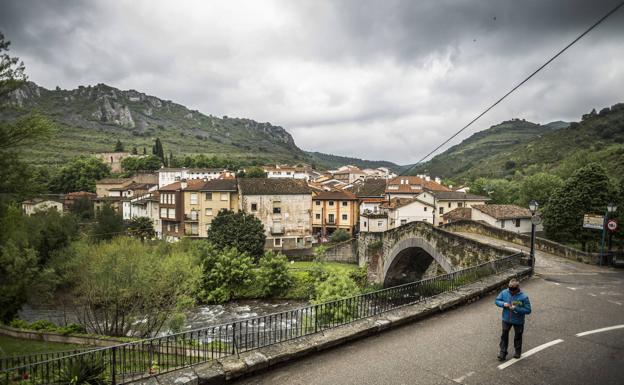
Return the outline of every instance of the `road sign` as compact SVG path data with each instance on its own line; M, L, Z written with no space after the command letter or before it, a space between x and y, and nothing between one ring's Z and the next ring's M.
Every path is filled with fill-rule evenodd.
M585 214L584 216L583 223L583 227L586 228L603 230L604 221L604 217L602 215L590 214Z
M537 215L532 216L531 221L533 225L540 225L542 222L542 218L541 216L536 214Z
M617 230L618 226L616 221L612 219L607 222L607 228L608 230L613 232Z

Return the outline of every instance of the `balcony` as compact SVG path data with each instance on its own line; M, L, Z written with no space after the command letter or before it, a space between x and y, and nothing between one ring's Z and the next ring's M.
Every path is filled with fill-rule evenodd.
M197 211L192 211L191 214L185 214L184 217L185 221L188 222L197 222L199 217L199 212Z

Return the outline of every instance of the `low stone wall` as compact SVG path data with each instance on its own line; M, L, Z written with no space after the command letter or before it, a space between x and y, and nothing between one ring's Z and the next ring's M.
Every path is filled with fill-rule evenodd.
M484 235L510 242L526 247L530 247L531 238L530 235L522 234L494 227L480 222L469 220L462 220L440 226L442 228L450 231L469 232ZM542 238L536 237L535 248L540 251L560 256L577 261L589 264L599 264L599 255L585 252Z
M421 303L390 311L378 316L361 320L316 334L244 353L237 356L230 356L206 363L133 382L134 385L216 385L225 384L234 379L268 369L276 365L325 350L332 347L375 334L408 323L416 321L451 308L469 303L474 300L505 287L510 278L527 278L531 270L525 266L489 277L454 291L435 296Z
M52 332L36 331L30 331L18 329L3 325L0 325L0 335L23 339L32 340L70 344L90 346L107 347L122 344L128 342L116 339L104 339L93 336L69 335L64 335Z
M358 264L357 251L357 239L352 239L346 241L330 245L328 247L325 255L326 261L348 263Z

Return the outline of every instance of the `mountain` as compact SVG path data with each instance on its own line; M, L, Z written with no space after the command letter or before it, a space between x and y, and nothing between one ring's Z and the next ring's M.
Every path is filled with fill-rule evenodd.
M295 143L291 135L281 127L246 119L206 115L176 103L133 90L124 91L102 84L69 90L49 90L30 82L12 94L9 102L12 108L2 110L1 120L10 120L32 111L37 111L53 120L59 128L52 139L25 150L24 157L40 164L60 164L75 156L98 152L112 151L118 138L125 146L125 150L130 151L134 145L141 154L144 146L149 154L156 137L160 138L167 156L170 150L177 156L196 154L214 155L242 160L254 160L261 163L306 161L306 155Z
M414 169L413 173L424 172L458 181L465 181L479 177L499 178L510 177L518 172L524 175L529 175L540 171L553 172L566 177L578 166L591 161L599 162L616 178L624 178L624 103L602 109L598 114L595 110L583 116L580 122L567 123L558 121L542 125L516 119L507 121L475 134L425 163Z
M392 162L386 161L375 161L349 157L327 154L316 152L310 152L306 151L306 154L309 158L311 163L314 163L322 166L328 169L335 169L346 164L354 165L360 168L371 168L386 167L398 173L403 167Z

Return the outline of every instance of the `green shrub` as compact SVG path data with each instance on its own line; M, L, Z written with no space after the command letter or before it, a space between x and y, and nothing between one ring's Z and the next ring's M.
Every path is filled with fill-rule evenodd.
M76 334L86 334L87 332L86 328L82 325L74 323L73 323L63 327L57 327L56 331L61 334L65 335Z
M45 320L38 320L30 324L28 328L32 330L43 331L56 331L58 327L53 323L49 321Z
M360 294L360 290L356 283L350 278L344 275L330 274L326 281L317 284L315 290L315 294L312 304L320 304L350 297ZM357 301L349 301L340 303L325 305L319 309L319 313L315 318L322 324L340 323L351 319L353 315L357 313Z
M28 321L27 323L26 321L19 319L14 319L10 322L9 326L20 329L28 329L29 327Z
M351 236L346 230L342 229L338 229L332 234L330 239L332 243L337 243L346 241L352 238L351 237Z
M258 282L262 288L263 294L266 295L275 295L280 293L289 287L292 283L290 276L288 273L288 262L286 257L280 253L276 254L272 251L268 251L260 258L260 268L258 274Z
M66 367L63 368L60 375L61 383L72 385L105 385L106 383L104 376L105 368L103 361L102 361L82 357L68 363Z
M353 280L360 288L364 288L368 285L368 281L367 268L365 267L359 267L359 268L350 272L349 273L349 278Z

